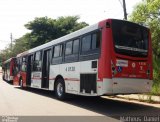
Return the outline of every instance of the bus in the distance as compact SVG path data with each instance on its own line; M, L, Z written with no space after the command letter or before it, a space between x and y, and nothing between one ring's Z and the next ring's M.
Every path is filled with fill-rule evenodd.
M54 91L58 99L64 99L67 94L72 94L88 96L114 95L119 94L144 93L150 92L152 84L152 51L150 30L144 26L134 23L126 21L113 19L106 19L95 24L84 28L72 33L37 47L29 50L23 53L17 55L17 61L19 68L14 82L21 85L21 87L30 87Z
M26 54L25 53L25 52L22 53L18 54L16 57L14 71L15 69L15 74L13 79L13 83L14 85L18 85L22 87L26 87L27 74L30 74L31 70L29 71L28 72L29 67L30 67L32 66L28 66L28 69L27 66L26 62L28 58ZM29 63L28 63L28 65L32 65Z
M3 62L2 65L3 74L2 75L3 80L8 81L6 82L11 82L12 83L13 82L14 74L15 60L17 59L14 57L11 58Z

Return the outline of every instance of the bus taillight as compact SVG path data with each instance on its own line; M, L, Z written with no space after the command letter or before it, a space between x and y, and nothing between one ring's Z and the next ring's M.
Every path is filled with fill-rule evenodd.
M114 77L117 72L115 66L111 60L111 65L112 73L112 77Z
M110 23L108 22L106 22L106 28L110 28Z
M150 77L150 64L148 64L147 72L146 72L148 76L149 79Z

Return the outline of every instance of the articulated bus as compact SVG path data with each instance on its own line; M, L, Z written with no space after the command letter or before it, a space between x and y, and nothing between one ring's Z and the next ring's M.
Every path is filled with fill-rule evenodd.
M118 94L145 93L150 92L152 84L152 51L150 30L144 26L134 23L126 21L113 19L106 19L96 24L89 26L67 35L22 53L17 55L17 64L18 70L15 76L14 80L14 84L18 84L22 87L30 87L54 91L58 99L64 99L67 94L72 94L88 96L114 95Z
M3 80L7 81L8 82L13 82L14 74L15 61L16 59L17 58L13 57L7 60L2 63L3 75L2 76Z

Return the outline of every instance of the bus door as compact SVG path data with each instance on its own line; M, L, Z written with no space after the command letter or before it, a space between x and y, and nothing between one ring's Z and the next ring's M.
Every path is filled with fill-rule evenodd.
M32 67L31 74L31 87L37 88L41 88L41 83L42 85L41 81L42 77L42 51L41 50L34 53L33 62L33 66L30 67Z
M31 55L29 55L27 59L27 80L26 85L29 86L31 85L31 74L32 70L33 58L33 54Z
M50 59L51 55L51 49L46 49L48 50L44 50L43 57L42 71L42 82L41 87L44 88L49 88L49 73L50 61L51 57Z

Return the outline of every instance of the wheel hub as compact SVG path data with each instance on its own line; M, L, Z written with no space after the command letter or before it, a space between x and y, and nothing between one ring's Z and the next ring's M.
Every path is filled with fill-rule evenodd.
M63 87L61 83L60 82L57 86L57 92L58 96L62 96L63 92Z

